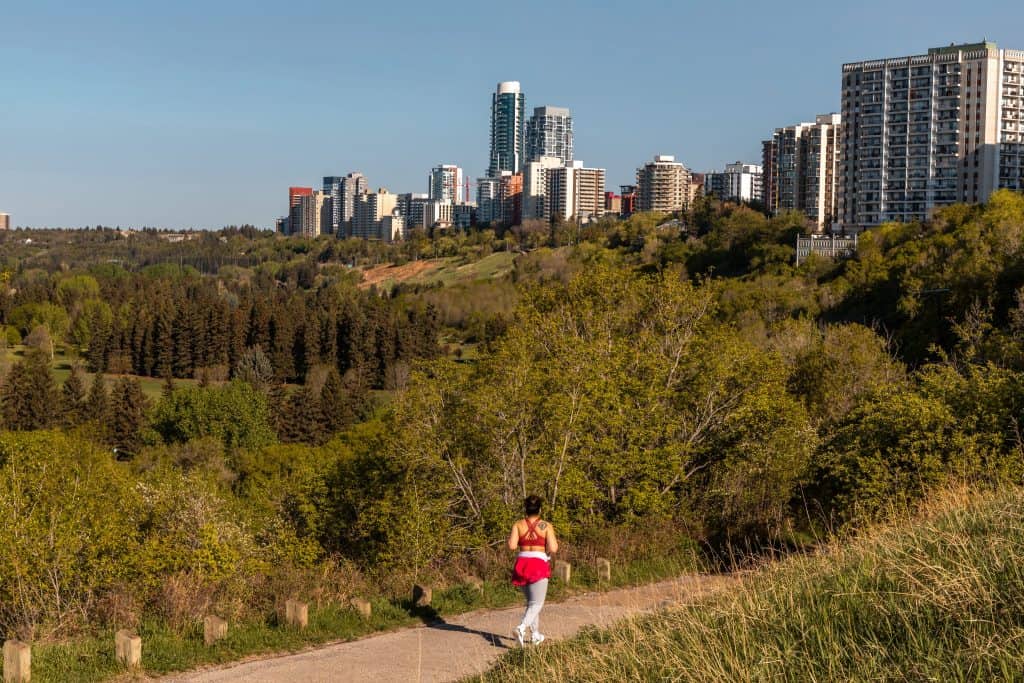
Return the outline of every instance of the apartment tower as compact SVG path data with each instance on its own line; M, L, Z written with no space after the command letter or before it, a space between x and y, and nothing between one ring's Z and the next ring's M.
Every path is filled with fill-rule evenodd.
M817 116L814 122L807 122L776 129L771 140L763 143L763 171L764 201L769 212L776 214L788 211L801 211L815 225L818 232L826 230L838 219L839 146L841 130L841 115L832 113Z
M544 219L574 220L585 223L604 214L605 169L585 168L582 161L572 161L570 164L550 169L546 172L545 212Z
M462 203L466 200L462 169L455 165L438 165L431 170L428 179L428 194L430 199L453 204Z
M499 177L501 171L510 171L518 174L522 169L524 158L525 97L518 81L499 82L496 92L492 96L490 143L490 158L487 176L493 178Z
M917 221L927 219L936 208L959 202L983 202L998 188L1022 189L1022 161L1024 52L999 49L994 43L984 42L928 49L927 54L850 63L842 66L842 99L843 131L840 150L840 187L839 220L845 229L856 232L889 221Z
M567 165L573 160L573 123L569 108L547 106L535 108L531 117L526 123L526 162L536 161L545 156L559 158Z
M636 211L674 212L688 209L688 198L690 194L690 171L681 163L675 161L675 157L670 155L656 155L654 160L637 169Z

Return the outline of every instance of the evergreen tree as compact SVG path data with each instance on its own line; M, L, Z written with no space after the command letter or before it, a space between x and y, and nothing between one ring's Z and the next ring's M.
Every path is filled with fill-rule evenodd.
M137 453L142 444L141 432L146 425L146 413L148 402L142 391L141 386L137 378L122 377L116 383L111 394L110 413L107 436L109 441L117 448L133 455Z
M300 442L312 444L319 444L323 442L325 436L324 421L320 397L308 386L304 385L292 392L286 400L282 428L280 435L281 440L287 442Z
M44 429L52 426L55 420L57 391L46 354L40 350L34 349L29 351L24 360L15 365L11 370L0 394L5 426L12 430L27 430Z
M95 373L89 392L86 399L85 414L86 419L97 422L101 425L105 424L107 418L109 403L109 394L106 385L106 381L103 373Z
M60 408L61 416L61 422L68 427L77 426L85 420L85 402L86 391L81 371L77 366L73 366L70 375L61 388Z

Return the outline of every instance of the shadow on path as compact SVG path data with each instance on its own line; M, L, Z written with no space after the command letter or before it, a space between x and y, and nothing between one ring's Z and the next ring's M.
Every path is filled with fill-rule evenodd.
M439 618L427 624L428 628L472 634L478 635L482 637L493 646L502 649L508 649L508 646L502 641L506 640L511 641L511 638L494 633L469 628L463 625L451 624Z

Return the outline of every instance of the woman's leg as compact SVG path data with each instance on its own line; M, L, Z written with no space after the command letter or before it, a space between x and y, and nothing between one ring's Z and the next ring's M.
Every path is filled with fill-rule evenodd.
M548 579L544 579L528 585L524 587L524 591L527 601L527 606L522 623L526 627L530 628L533 634L539 634L539 614L545 602L548 585Z

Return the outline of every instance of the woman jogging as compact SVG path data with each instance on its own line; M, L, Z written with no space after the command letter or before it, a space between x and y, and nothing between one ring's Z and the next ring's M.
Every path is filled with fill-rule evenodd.
M539 615L545 600L550 574L550 555L558 551L558 543L552 525L540 518L541 498L532 494L524 500L526 518L513 524L508 541L509 550L518 551L513 572L512 584L522 588L527 604L523 619L515 631L520 647L524 644L527 627L531 632L531 644L539 644L546 638L539 630Z

